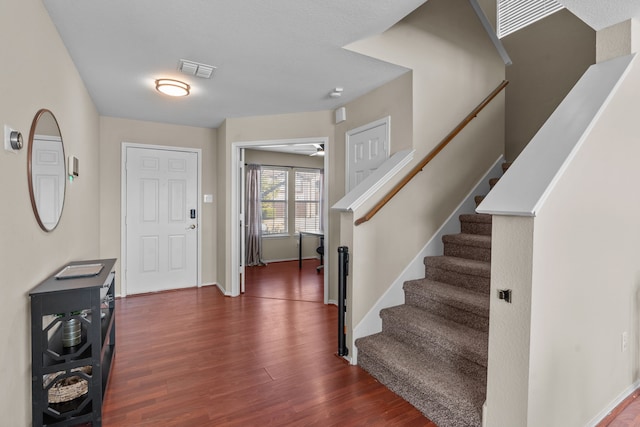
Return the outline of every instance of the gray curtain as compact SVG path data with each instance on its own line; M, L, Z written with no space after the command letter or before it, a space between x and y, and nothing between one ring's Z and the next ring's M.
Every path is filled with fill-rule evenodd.
M262 258L262 214L261 203L260 180L260 165L250 164L247 167L246 190L245 194L246 200L246 223L247 227L246 240L246 266L264 265Z

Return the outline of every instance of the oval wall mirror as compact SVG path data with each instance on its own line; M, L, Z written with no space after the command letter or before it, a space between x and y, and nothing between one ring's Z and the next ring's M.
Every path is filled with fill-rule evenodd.
M46 232L52 231L57 225L61 216L64 202L66 181L65 155L61 133L57 121L52 112L46 109L41 109L35 115L30 132L27 158L28 164L28 180L31 203L38 224Z

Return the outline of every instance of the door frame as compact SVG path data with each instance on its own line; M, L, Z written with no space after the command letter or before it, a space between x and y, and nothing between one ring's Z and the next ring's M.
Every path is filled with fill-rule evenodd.
M245 267L240 265L240 245L239 238L240 232L239 209L240 185L237 171L242 167L239 160L241 150L258 146L281 145L297 145L324 144L324 172L323 195L325 201L324 206L324 220L323 229L325 233L325 247L329 247L329 213L328 202L330 145L328 143L328 137L285 139L257 141L240 141L231 143L231 165L232 169L231 178L231 222L230 226L231 234L231 287L229 296L240 296L240 275L245 273L238 270ZM329 273L330 257L325 256L324 261L324 304L329 304Z
M121 247L121 273L120 277L121 289L121 297L127 297L127 266L126 227L127 195L126 191L127 177L126 172L127 150L129 148L147 149L153 151L174 151L190 153L195 153L197 158L197 207L199 213L197 219L196 235L197 243L196 276L197 287L201 287L202 251L201 221L202 207L202 149L192 148L157 145L122 142L121 151Z
M345 194L349 194L349 179L350 153L350 148L349 144L350 138L354 135L382 125L386 125L386 134L388 150L387 155L388 159L391 155L391 116L390 115L358 127L350 130L346 131L345 136Z

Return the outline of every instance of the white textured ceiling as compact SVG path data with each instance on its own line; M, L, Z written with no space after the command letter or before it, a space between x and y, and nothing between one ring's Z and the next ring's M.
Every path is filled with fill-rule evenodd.
M640 18L640 0L559 0L559 2L575 15L595 30L598 31L623 21L633 18Z
M347 44L384 31L427 0L43 0L101 115L212 128L219 126L224 118L334 109L403 74L405 69L342 49ZM559 0L563 5L593 28L598 30L630 18L640 16L640 0ZM169 98L156 92L153 86L154 80L161 77L182 79L192 86L192 94L185 98ZM177 69L180 58L217 66L213 79L207 80L181 75ZM329 98L328 93L335 87L344 87L343 98Z
M346 44L384 31L426 1L423 0L94 0L43 0L45 5L101 115L213 128L219 126L224 118L333 109L403 74L405 69L342 49ZM161 77L180 79L192 85L192 94L184 98L169 98L154 91L154 80ZM213 79L207 80L181 74L177 69L180 58L216 66ZM331 98L327 95L335 87L344 87L343 98Z

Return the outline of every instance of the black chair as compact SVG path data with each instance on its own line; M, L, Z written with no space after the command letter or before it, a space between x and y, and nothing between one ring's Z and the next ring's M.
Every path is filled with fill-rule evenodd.
M323 261L324 253L324 236L320 236L320 246L316 248L316 252L320 255L320 264L321 265L317 266L317 271L318 273L323 269L324 265Z

